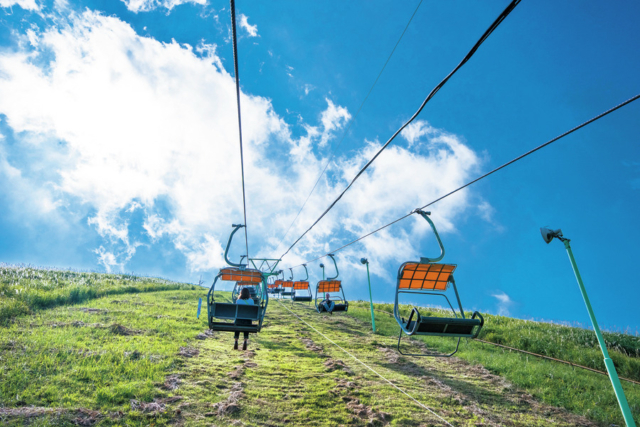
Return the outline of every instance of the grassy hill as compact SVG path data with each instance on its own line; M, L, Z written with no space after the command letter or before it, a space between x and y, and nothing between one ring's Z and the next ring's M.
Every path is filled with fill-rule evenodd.
M5 324L13 318L20 315L30 313L36 310L49 308L65 304L75 304L96 298L112 295L155 291L184 289L191 288L191 285L178 284L163 279L142 277L122 274L109 274L78 272L61 270L36 268L29 266L13 266L0 263L0 325Z
M271 300L263 332L252 338L248 352L232 351L232 334L207 332L206 316L195 317L198 297L205 297L206 289L127 276L55 272L30 269L9 274L4 268L0 281L0 307L23 307L13 312L3 308L4 323L0 330L0 425L173 425L196 426L363 425L430 426L446 425L438 416L455 426L600 426L623 425L609 381L605 376L476 342L463 343L457 357L446 359L402 357L395 350L398 329L387 305L376 306L376 334L371 333L368 303L353 303L348 315L318 315L307 305ZM602 360L587 330L487 315L486 339L596 367ZM638 338L616 334L606 336L621 376L638 378ZM435 349L445 352L452 344L445 339L407 340L404 345L413 352ZM635 417L640 422L640 385L623 383Z

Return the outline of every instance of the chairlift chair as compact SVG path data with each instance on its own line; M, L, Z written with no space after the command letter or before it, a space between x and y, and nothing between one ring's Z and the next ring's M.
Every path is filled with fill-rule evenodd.
M316 310L320 313L327 312L326 308L321 303L327 293L329 293L331 300L335 303L332 312L339 312L343 311L347 313L349 304L346 299L342 285L340 280L336 280L340 274L333 254L329 254L334 263L336 270L336 276L324 279L324 265L320 264L323 270L323 280L317 283L315 297L315 302ZM318 302L318 295L320 295L322 299Z
M215 278L207 296L207 304L209 329L213 331L244 332L258 333L261 329L268 303L268 294L266 290L266 276L259 270L246 268L246 264L240 264L232 263L228 258L228 253L233 236L243 225L234 225L225 252L225 261L232 267L222 268ZM215 286L220 281L236 282L235 287L248 286L261 288L256 305L241 305L233 303L215 301Z
M279 285L281 289L281 293L280 291L282 297L289 297L292 295L293 291L293 281L291 280L284 280L284 273L282 273L282 279L278 280L275 281Z
M436 258L423 258L419 261L406 262L399 267L394 309L394 316L401 329L397 347L399 352L404 355L417 356L450 357L458 351L461 338L477 338L484 324L484 320L481 314L475 311L470 319L465 316L453 274L457 266L453 264L442 264L438 263L444 256L445 250L433 222L428 216L431 212L417 211L432 227L441 250L441 255ZM422 316L417 308L413 307L407 320L400 315L399 310L399 294L413 294L431 296L441 296L445 298L455 317L430 317ZM445 355L433 353L417 354L405 354L400 349L400 343L403 333L409 336L414 335L441 336L459 338L454 352ZM459 316L445 293L452 286L459 308Z
M279 286L274 283L270 283L272 284L268 284L268 287L267 292L270 294L274 294L278 293L276 291L278 287Z
M306 265L307 264L303 264L306 274L306 278L300 281L294 281L294 285L292 291L291 297L293 302L312 302L313 298L308 280L308 271ZM292 278L293 280L293 273Z

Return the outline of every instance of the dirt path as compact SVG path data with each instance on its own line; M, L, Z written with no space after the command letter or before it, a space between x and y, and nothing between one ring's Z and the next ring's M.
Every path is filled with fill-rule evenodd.
M182 394L198 401L189 411L185 411L182 422L187 425L211 422L216 425L371 425L442 426L448 425L418 405L304 323L309 324L454 426L596 426L591 422L561 409L542 404L479 366L473 366L459 359L415 358L400 356L395 350L393 339L371 334L367 325L351 317L342 315L320 315L304 306L284 302L300 319L272 300L263 331L251 341L250 352L233 352L231 334L220 334L199 344L201 355L188 361L186 369L189 377L201 378L188 388L183 388Z

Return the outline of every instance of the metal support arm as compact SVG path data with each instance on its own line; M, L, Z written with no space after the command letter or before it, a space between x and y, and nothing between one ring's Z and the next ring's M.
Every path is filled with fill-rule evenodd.
M333 280L338 278L339 274L339 272L337 264L335 259L334 254L328 254L329 258L330 256L331 258L334 263L334 264L336 271L336 275L333 277L328 277L327 280Z
M245 225L239 224L233 224L234 229L231 233L229 239L229 240L225 249L224 257L226 262L231 266L235 267L244 268L246 267L246 264L239 263L237 264L230 261L228 257L228 254L233 237L236 232L241 228L245 227ZM242 260L244 257L240 259Z
M421 258L421 262L437 262L443 259L445 253L445 249L433 222L429 217L432 212L427 212L417 209L415 212L419 213L430 225L435 235L440 248L441 252L440 256L435 258Z

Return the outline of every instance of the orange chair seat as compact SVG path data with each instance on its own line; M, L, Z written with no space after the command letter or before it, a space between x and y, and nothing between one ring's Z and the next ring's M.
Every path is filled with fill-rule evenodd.
M452 264L420 263L406 263L399 274L399 289L416 290L433 291L437 290L444 291L448 288L450 278L457 266Z
M337 280L323 280L318 283L318 293L335 292L339 292L340 290L341 285L341 281Z
M245 282L258 283L262 282L262 274L260 271L251 269L243 270L236 268L225 268L220 271L222 280L226 281Z
M305 281L298 281L294 282L294 289L297 290L302 290L309 289L309 282Z

